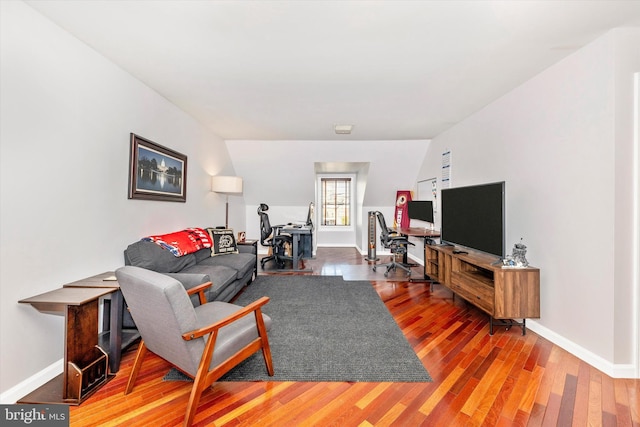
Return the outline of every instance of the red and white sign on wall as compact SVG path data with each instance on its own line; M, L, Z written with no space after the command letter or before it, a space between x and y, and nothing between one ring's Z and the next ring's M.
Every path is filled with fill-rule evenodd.
M412 200L412 196L410 191L399 190L401 191L397 191L395 207L394 224L395 227L408 228L410 223L407 208L408 202Z

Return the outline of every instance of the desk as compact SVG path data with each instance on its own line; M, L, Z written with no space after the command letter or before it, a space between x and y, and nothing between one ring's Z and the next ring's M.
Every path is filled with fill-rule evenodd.
M312 271L312 269L298 269L300 259L308 258L312 257L313 246L312 241L313 237L312 232L312 228L308 226L293 226L286 225L280 229L282 234L288 234L292 236L293 243L292 252L292 267L293 271Z
M18 301L20 303L30 304L40 312L49 314L64 315L66 322L64 361L64 372L18 401L18 403L56 403L79 404L114 376L108 372L108 356L98 345L98 302L99 298L118 291L116 287L101 287L99 288L62 288Z
M419 237L423 238L423 245L426 247L427 244L431 239L440 237L440 232L438 231L420 227L411 227L405 228L401 227L397 227L393 230L404 236ZM427 275L426 260L424 257L425 251L423 247L423 279L419 280L410 279L410 281L429 281L429 276ZM406 258L402 261L407 263L407 253L403 256Z
M97 289L106 288L115 288L110 295L110 300L105 301L103 332L99 338L99 342L103 349L108 349L110 370L113 374L119 371L122 349L127 347L133 343L140 335L136 329L123 329L122 320L123 322L124 301L114 272L105 272L100 274L63 285L63 288L93 288Z

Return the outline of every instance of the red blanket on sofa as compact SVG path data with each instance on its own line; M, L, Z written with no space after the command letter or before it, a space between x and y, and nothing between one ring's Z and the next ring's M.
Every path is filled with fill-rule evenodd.
M208 248L212 246L211 238L206 230L199 228L188 228L184 230L172 233L161 235L149 236L142 239L143 240L153 242L170 251L173 255L177 257L196 252L201 249Z

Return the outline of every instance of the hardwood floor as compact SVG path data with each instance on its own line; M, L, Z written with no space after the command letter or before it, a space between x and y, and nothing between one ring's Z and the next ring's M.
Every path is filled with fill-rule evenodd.
M613 379L529 330L523 337L519 328L499 329L490 337L487 315L457 298L452 300L450 292L436 284L431 291L429 283L409 283L400 271L395 281L392 272L387 280L380 269L375 273L356 249L338 248L319 248L317 258L306 262L315 275L341 275L347 280L370 280L433 378L433 383L372 383L220 382L203 394L195 421L195 426L442 426L640 426L640 380ZM191 384L183 382L163 382L162 378L169 368L167 363L152 354L146 359L133 392L125 397L123 393L132 365L135 351L131 348L123 357L122 366L116 377L81 405L70 407L71 426L172 426L182 424ZM423 267L417 267L412 277L421 277Z

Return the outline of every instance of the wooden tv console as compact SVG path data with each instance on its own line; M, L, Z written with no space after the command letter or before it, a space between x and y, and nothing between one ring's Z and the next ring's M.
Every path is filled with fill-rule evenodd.
M448 245L425 245L425 270L430 279L435 280L448 288L456 294L485 312L490 316L490 334L493 335L493 326L521 326L524 336L526 318L540 318L540 270L532 267L520 268L502 267L497 257L480 252L464 249L467 253L454 253L458 248ZM522 319L521 323L514 319Z

